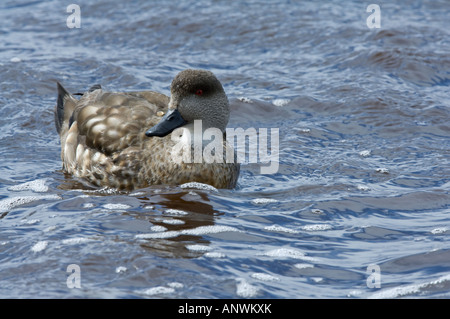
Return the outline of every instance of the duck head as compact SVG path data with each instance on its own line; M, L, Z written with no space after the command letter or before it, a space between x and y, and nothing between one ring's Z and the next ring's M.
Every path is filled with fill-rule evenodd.
M211 71L199 70L193 70L189 69L181 72L175 77L171 85L171 97L168 107L168 111L158 124L149 129L145 134L149 137L155 136L162 137L167 135L177 128L192 125L195 120L202 120L202 126L203 130L210 128L217 128L224 132L228 122L230 113L228 99L220 82Z

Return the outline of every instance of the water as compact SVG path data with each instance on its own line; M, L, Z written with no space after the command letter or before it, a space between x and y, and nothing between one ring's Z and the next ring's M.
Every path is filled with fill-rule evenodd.
M450 129L449 124L450 46L449 25L450 3L446 1L402 1L395 4L381 3L381 29L368 29L366 6L357 1L300 2L294 1L194 1L178 3L163 1L77 1L81 9L81 28L67 28L67 1L3 1L0 5L0 160L0 297L5 298L448 298L450 294L450 169ZM280 166L277 174L261 175L258 164L243 164L237 189L227 190L174 187L153 187L124 194L91 187L61 172L60 147L53 120L57 79L72 92L80 92L99 82L109 90L156 90L168 94L173 75L184 68L203 68L213 71L223 83L233 109L229 127L280 128ZM80 288L68 288L79 280ZM70 270L73 263L80 272Z

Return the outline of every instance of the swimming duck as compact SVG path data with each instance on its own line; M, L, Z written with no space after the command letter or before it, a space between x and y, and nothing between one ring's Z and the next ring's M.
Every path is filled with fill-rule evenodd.
M170 98L163 94L151 91L121 93L103 91L100 85L93 86L78 99L57 82L58 95L55 116L56 127L61 139L61 157L64 170L77 177L82 178L97 186L104 186L124 190L130 190L147 187L151 185L178 185L189 182L198 182L208 184L218 188L234 188L239 175L239 163L227 161L225 157L231 147L226 143L225 130L228 123L230 112L228 100L220 81L210 71L189 69L180 72L172 81ZM201 120L201 132L214 127L222 134L221 150L215 150L222 160L210 161L189 161L182 150L194 150L194 128L198 130L197 120ZM206 146L201 142L202 149Z

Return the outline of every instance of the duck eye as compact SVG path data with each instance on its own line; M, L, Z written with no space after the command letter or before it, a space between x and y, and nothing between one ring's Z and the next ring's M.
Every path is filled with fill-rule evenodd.
M195 94L198 96L201 96L203 94L203 90L201 89L197 89L199 90L196 90Z

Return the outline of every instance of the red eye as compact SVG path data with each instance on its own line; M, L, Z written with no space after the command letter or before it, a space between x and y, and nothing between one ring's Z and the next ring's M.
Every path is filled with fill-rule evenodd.
M199 89L195 92L196 95L201 96L203 94L203 90Z

